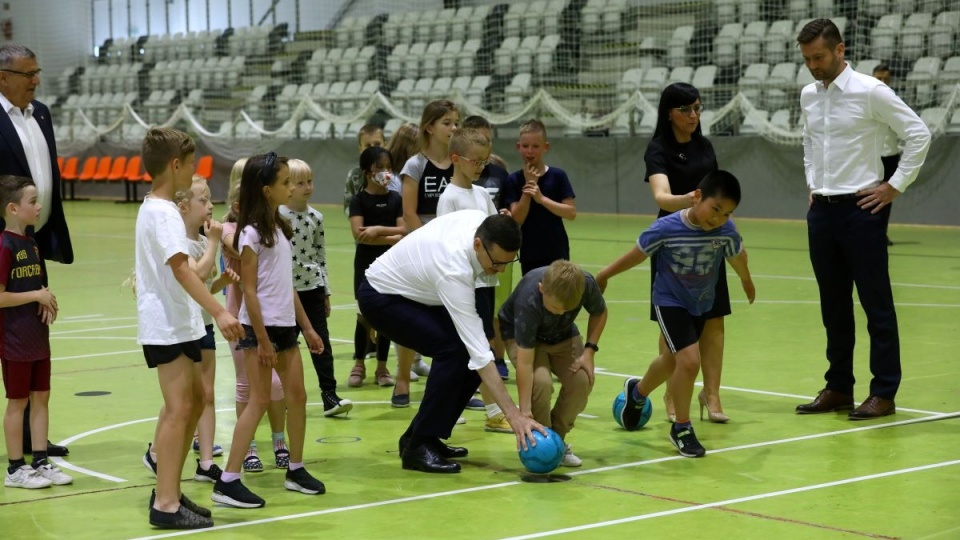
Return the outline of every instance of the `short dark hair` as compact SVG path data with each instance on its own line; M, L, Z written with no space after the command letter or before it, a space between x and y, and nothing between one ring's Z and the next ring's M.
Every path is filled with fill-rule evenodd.
M385 148L381 146L370 146L361 153L359 160L359 166L363 174L371 171L373 167L379 160L382 155L387 155L388 159L392 159L389 151Z
M812 20L803 27L796 38L799 44L807 44L811 43L819 37L823 38L827 46L832 49L843 42L839 29L832 20L824 18Z
M491 123L485 118L479 115L470 115L464 119L461 123L461 128L484 129L492 129Z
M882 63L880 63L873 68L872 73L882 72L887 71L885 72L889 72L891 71L890 67L886 64Z
M522 237L520 226L512 217L501 214L495 214L487 217L478 228L476 232L476 236L486 246L493 244L508 252L515 252L520 249Z
M707 174L699 183L698 188L701 192L702 198L727 198L739 205L741 200L741 190L739 181L732 173L722 170L718 170Z
M0 215L6 216L7 206L11 203L19 203L24 189L28 186L35 185L34 181L28 177L9 175L0 175Z

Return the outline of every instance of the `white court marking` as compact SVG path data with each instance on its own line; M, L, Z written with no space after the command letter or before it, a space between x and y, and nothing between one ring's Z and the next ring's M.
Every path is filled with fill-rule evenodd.
M519 480L484 486L440 492L323 510L268 518L213 527L205 529L184 531L137 538L136 540L161 539L250 526L343 512L373 508L421 500L425 500L525 484ZM928 422L932 418L921 418L889 423L858 427L843 430L751 444L710 451L713 453L728 452L751 448L757 448L851 433L924 422ZM679 455L666 457L580 471L568 474L572 477L668 461L689 459ZM801 488L792 488L796 492L808 489L869 479L883 475L900 474L928 468L958 464L960 460L943 463L884 473ZM714 506L729 504L740 500L733 499L710 504ZM960 412L941 414L943 418L960 417ZM745 500L770 496L770 493L743 498ZM677 511L690 511L698 507L688 507Z

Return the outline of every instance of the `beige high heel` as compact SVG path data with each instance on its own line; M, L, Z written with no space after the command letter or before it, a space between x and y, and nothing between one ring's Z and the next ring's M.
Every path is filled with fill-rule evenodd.
M676 416L671 397L668 393L664 392L663 399L666 415L670 423L676 423Z
M714 423L726 423L730 420L728 416L722 412L715 412L710 410L703 392L702 390L698 395L698 399L700 407L700 420L704 420L704 410L706 407L708 420Z

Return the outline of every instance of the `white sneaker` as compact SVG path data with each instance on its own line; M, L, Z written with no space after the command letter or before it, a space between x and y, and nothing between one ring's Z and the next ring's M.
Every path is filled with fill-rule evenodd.
M419 376L416 372L411 369L410 374L410 380L411 382L415 382L419 381Z
M23 465L12 474L8 472L5 477L4 485L7 487L31 489L37 489L49 487L52 483L50 480L40 475L39 472L28 465Z
M466 420L465 417L461 416L457 419L456 424L466 424Z
M67 485L73 483L73 478L63 472L54 464L49 461L38 467L37 472L39 475L48 480L54 485Z
M572 452L572 448L570 444L565 444L564 453L561 463L562 466L571 467L580 467L582 464L582 460Z
M430 365L424 362L422 357L418 356L412 365L412 371L419 375L424 377L429 376L430 369Z

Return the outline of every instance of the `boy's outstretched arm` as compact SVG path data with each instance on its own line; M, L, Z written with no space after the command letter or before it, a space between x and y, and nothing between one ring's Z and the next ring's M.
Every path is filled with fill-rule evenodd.
M595 278L602 294L605 290L609 279L641 263L647 259L647 255L640 250L638 246L634 245L630 250L596 274Z
M748 257L746 249L741 249L740 253L733 257L727 259L731 266L737 274L741 281L742 286L750 304L754 303L755 297L755 287L752 281L747 262Z

